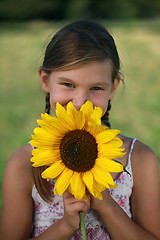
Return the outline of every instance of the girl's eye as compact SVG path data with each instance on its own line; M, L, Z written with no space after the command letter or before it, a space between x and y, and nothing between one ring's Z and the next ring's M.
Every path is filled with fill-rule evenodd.
M92 87L91 90L104 90L100 87L96 86L94 87Z
M74 85L70 83L64 83L65 86L74 88Z

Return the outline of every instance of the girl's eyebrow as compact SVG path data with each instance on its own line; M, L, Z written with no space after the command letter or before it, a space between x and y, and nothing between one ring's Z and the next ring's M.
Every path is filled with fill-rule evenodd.
M59 77L59 80L66 81L74 82L75 81L71 79L66 77Z
M101 82L93 82L89 85L94 86L98 86L96 85L101 86L108 86L106 87L110 86L110 84L104 81L99 81ZM59 77L59 80L64 81L66 81L74 83L74 80L71 79L66 77Z
M110 84L106 82L102 81L103 82L95 82L91 84L94 85L98 85L107 86L107 88Z

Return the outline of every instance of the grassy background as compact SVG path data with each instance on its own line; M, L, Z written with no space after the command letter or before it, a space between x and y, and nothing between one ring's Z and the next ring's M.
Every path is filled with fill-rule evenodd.
M47 37L51 33L60 28L64 23L60 22L56 23L35 21L26 23L1 23L0 26L0 117L0 210L1 208L1 203L2 181L6 164L9 157L20 147L28 141L33 129L36 125L36 119L40 117L40 113L44 111L44 95L41 90L37 72L43 58L44 48L48 41ZM121 21L103 22L113 35L115 39L120 55L123 75L124 75L125 85L121 84L120 88L112 104L112 110L110 114L110 119L112 123L112 127L120 129L123 134L132 137L136 137L152 148L155 152L160 162L160 90L160 21Z

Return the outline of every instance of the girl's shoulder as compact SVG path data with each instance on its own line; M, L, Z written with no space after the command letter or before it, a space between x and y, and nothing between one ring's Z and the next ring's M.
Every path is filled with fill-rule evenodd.
M16 151L10 158L6 166L5 174L6 178L7 179L11 181L17 181L17 179L21 180L18 182L25 184L27 185L25 185L28 189L32 190L33 184L34 184L32 170L32 164L30 161L30 159L32 155L32 148L30 144L26 144Z
M28 239L30 235L31 231L32 221L33 205L32 194L33 182L32 167L30 162L32 147L28 144L27 144L14 153L9 160L7 164L3 180L2 203L2 209L0 223L1 221L1 234L3 239ZM10 232L5 232L7 228Z
M134 150L132 154L132 160L133 174L135 175L135 179L134 181L135 183L137 178L137 181L143 178L144 181L152 181L153 178L157 178L158 181L159 175L159 167L158 160L153 150L148 146L141 142L137 140L135 143Z
M120 138L123 142L123 146L125 149L128 155L131 150L132 147L132 158L136 163L139 162L139 164L147 163L148 162L155 161L156 157L155 154L151 148L137 139L133 138L129 138L125 136L120 135Z
M131 150L131 163L133 172L133 176L135 176L135 179L142 179L142 177L147 178L149 174L154 176L154 173L157 173L158 175L158 171L159 167L157 158L154 152L150 147L138 140L136 139L133 143L133 139L124 136L120 136L120 137L124 144L124 146L126 150L128 156ZM132 147L132 152L131 149L131 145Z

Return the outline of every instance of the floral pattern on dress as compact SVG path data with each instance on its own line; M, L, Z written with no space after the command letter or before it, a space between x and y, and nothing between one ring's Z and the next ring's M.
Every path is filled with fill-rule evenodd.
M56 222L62 218L64 213L63 198L58 196L59 195L54 196L54 180L49 180L49 186L51 190L53 197L50 203L44 201L39 194L35 186L33 188L32 192L32 196L34 204L33 225L32 237L35 237L41 234ZM131 164L131 155L135 139L133 139L128 159L128 164L126 169L130 174L123 171L115 181L118 185L118 187L113 189L108 189L108 191L112 197L130 218L132 217L131 212L130 203L130 199L132 191L133 185L133 180ZM98 240L96 239L103 240L109 240L111 239L103 223L98 215L94 210L90 208L85 218L85 224L87 235L87 240ZM81 240L82 238L81 232L79 229L71 238L71 240Z

